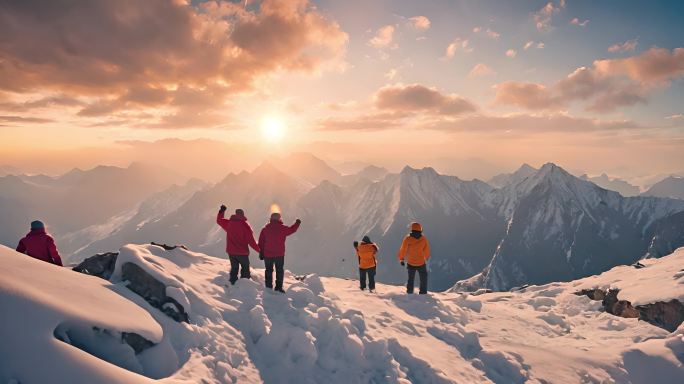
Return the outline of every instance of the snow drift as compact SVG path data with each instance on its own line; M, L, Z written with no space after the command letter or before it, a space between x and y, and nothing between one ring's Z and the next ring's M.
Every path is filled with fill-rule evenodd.
M581 382L672 383L684 377L684 325L672 333L635 318L623 318L604 312L600 303L574 293L586 288L620 288L620 297L638 304L684 298L684 248L662 259L645 261L643 268L622 267L581 280L530 287L514 292L443 293L408 296L400 286L378 285L378 294L360 292L357 281L286 274L285 295L263 289L263 269L253 271L254 280L240 280L232 287L228 281L228 261L180 248L168 250L155 245L128 245L121 248L109 281L45 264L1 247L0 254L7 268L0 278L0 339L0 381L70 383L118 382L143 383L156 379L170 383L501 383ZM165 287L166 294L182 306L188 315L188 322L178 322L128 288L123 266L132 263ZM152 343L140 352L116 335L135 334ZM77 336L74 345L57 340L64 334Z

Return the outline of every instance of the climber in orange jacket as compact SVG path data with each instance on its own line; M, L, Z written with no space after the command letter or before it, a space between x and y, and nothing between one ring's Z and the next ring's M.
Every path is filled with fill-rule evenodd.
M368 236L364 236L360 244L356 240L354 243L359 262L360 284L360 289L365 291L366 285L366 274L368 277L368 287L370 292L375 291L375 278L377 262L376 258L379 248L374 242L373 244Z
M426 263L430 256L430 249L428 240L423 234L423 228L420 223L414 222L411 225L411 233L404 238L398 253L398 257L402 267L407 263L408 276L407 289L407 293L412 294L414 289L415 272L418 271L420 279L420 294L427 294L428 274Z

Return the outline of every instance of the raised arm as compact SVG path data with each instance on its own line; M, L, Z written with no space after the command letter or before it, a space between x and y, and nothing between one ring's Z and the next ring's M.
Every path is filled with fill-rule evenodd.
M216 219L216 223L223 228L223 229L227 231L229 220L225 219L225 213L226 209L227 209L225 205L222 205L217 215Z
M288 227L286 227L285 231L285 235L288 236L289 236L295 233L298 229L300 227L301 221L300 219L297 219L294 224Z
M59 266L63 266L63 264L56 245L54 239L50 236L48 236L47 244L48 246L48 252L54 264Z

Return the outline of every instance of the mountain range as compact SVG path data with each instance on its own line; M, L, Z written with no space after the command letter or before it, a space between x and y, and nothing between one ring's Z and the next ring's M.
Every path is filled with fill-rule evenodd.
M287 225L299 216L304 221L300 231L288 240L287 267L296 273L310 273L353 278L358 272L352 242L366 235L379 244L378 281L400 285L406 278L404 269L399 266L396 253L411 221L420 221L431 244L430 287L434 290L486 288L505 290L521 285L570 280L598 273L620 264L630 264L644 257L659 257L684 244L684 200L646 196L626 197L571 174L551 163L536 169L526 164L512 174L496 177L488 183L439 174L434 169L405 167L399 174L377 167L368 167L353 175L342 175L321 160L305 153L283 158L273 158L250 172L231 173L214 185L195 180L175 185L175 176L137 164L127 168L103 167L88 171L76 170L58 178L43 176L9 176L0 178L2 243L14 246L31 217L44 217L52 227L68 262L74 263L96 253L113 250L128 242L182 243L192 249L215 255L224 254L225 233L215 224L214 217L220 204L245 210L257 236L272 210L281 210Z

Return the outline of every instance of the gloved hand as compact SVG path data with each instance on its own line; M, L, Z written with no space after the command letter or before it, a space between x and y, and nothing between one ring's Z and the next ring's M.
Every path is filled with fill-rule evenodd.
M227 210L227 207L225 205L221 205L220 208L220 212L223 212Z
M296 219L295 223L297 224L301 224L301 220L299 219L300 218Z
M259 258L260 260L264 260L264 253L262 252L259 253Z
M401 261L400 264L401 266L405 266L405 262L403 261Z
M353 244L354 248L358 248L358 241L354 241Z

